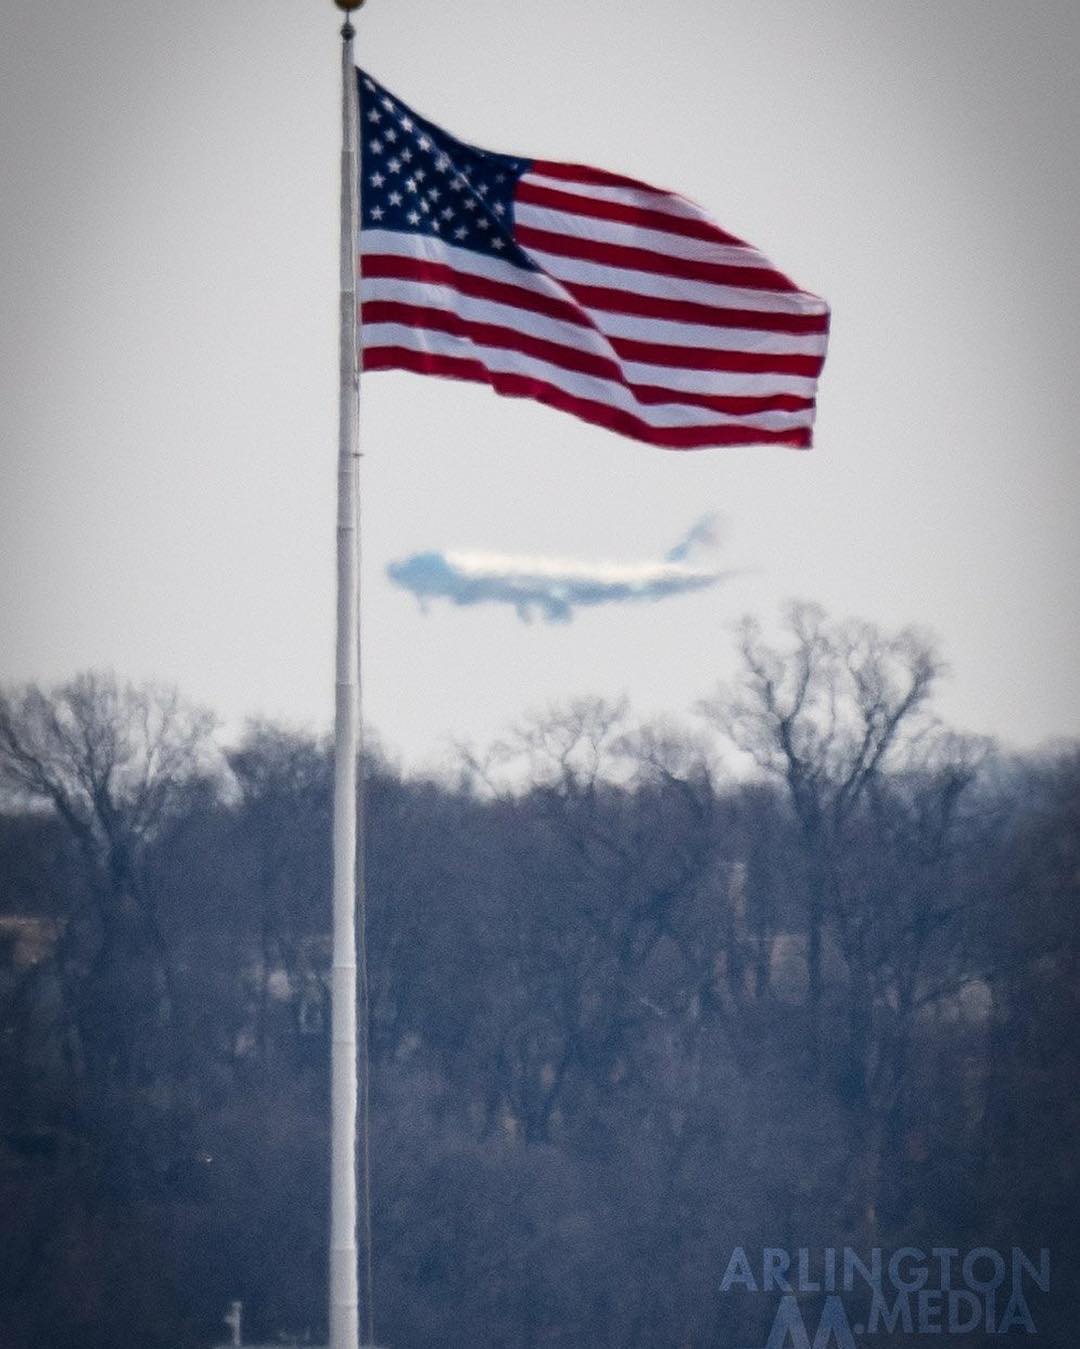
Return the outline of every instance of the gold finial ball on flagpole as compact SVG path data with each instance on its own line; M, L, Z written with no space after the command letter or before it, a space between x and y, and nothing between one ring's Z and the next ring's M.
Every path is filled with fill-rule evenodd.
M351 14L362 6L365 0L334 0L336 7L345 13L345 21L341 31L342 37L348 42L354 37L355 31L351 22Z

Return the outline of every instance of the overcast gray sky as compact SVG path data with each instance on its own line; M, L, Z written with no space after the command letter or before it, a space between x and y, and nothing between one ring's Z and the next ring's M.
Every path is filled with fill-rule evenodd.
M1072 0L852 0L650 3L642 1L370 0L359 17L359 60L426 117L489 149L590 162L685 192L834 308L814 452L767 448L667 454L488 390L396 373L369 377L362 392L365 715L410 765L436 759L451 738L487 739L525 709L580 693L629 694L638 713L682 712L732 668L730 623L746 610L773 620L784 597L803 596L890 627L915 622L935 630L953 670L939 705L952 723L1024 746L1080 729L1078 462L1080 233L1077 229L1080 9ZM171 6L14 3L0 49L2 479L0 483L0 678L57 680L90 665L173 682L236 725L254 713L322 728L330 723L336 422L338 21L330 0L194 0ZM427 616L383 575L386 562L424 548L656 560L705 512L728 518L723 564L748 571L728 585L650 605L583 612L570 625L520 624L511 609L434 607Z

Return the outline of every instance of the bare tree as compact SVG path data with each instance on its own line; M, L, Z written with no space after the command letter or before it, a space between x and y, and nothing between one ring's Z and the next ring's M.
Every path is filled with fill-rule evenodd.
M142 1025L170 1020L175 1010L171 962L151 889L143 882L147 848L176 817L196 782L205 781L211 767L211 714L184 704L174 689L120 682L114 675L90 672L48 691L33 684L0 692L0 784L11 801L48 805L66 828L82 862L83 894L66 896L61 904L63 925L58 962L66 997L73 1002L82 1056L95 1059L94 1067L124 1078L133 1072L132 1051Z
M321 985L309 964L308 943L314 934L326 932L330 924L329 830L332 787L332 760L329 746L304 733L279 728L264 722L250 723L241 744L228 752L227 759L239 792L236 816L237 851L251 870L258 907L259 949L255 1038L260 1062L265 1066L269 1047L270 980L275 969L283 969L292 981L302 981L321 994Z
M623 742L630 708L625 698L615 702L595 697L581 697L529 713L480 756L464 743L456 746L465 782L473 789L479 788L491 796L510 799L525 783L546 793L551 799L574 800L593 793L601 782L616 781L620 760L625 757Z
M930 639L909 628L889 637L867 622L830 622L820 606L799 602L788 607L785 626L791 640L785 649L767 643L756 620L745 617L740 628L741 673L734 686L720 689L701 709L756 765L784 784L804 840L807 866L807 948L810 1055L815 1068L820 1064L824 925L835 894L838 859L846 832L873 783L927 732L924 709L943 666Z

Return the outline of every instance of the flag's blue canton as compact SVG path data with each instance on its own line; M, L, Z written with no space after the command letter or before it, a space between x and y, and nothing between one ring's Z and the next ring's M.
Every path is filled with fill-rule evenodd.
M533 270L533 265L513 240L513 200L516 183L532 161L492 152L463 143L415 113L365 73L358 70L362 180L360 186L361 226L426 235Z

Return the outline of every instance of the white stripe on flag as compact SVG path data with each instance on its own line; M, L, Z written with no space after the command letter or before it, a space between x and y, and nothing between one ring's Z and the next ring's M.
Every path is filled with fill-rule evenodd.
M819 333L797 334L715 326L708 326L626 315L615 312L594 310L590 312L597 327L607 335L680 347L741 350L749 353L823 356L826 350L827 335Z
M771 262L754 249L702 240L638 225L601 219L528 203L515 204L515 223L571 237L647 249L670 256L725 265L775 270Z
M659 189L638 188L578 182L548 176L538 171L530 171L523 175L520 181L548 189L577 195L582 197L619 203L689 219L699 220L717 226L701 208L676 194Z
M603 287L651 297L709 305L733 307L769 313L819 314L824 312L823 302L802 292L792 291L765 291L760 289L720 285L568 258L528 247L524 252L556 280L576 284Z

